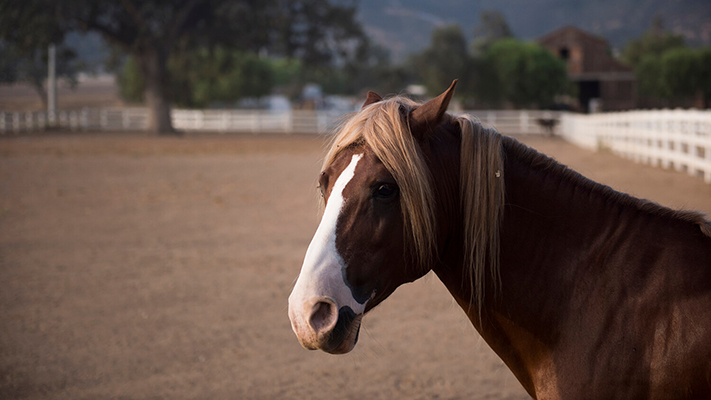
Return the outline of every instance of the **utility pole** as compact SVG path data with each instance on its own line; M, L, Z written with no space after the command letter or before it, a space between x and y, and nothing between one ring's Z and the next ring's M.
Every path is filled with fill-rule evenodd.
M56 117L57 88L56 77L56 45L50 44L48 51L48 84L47 91L48 99L47 103L48 107L48 118L49 126L55 127L57 122Z

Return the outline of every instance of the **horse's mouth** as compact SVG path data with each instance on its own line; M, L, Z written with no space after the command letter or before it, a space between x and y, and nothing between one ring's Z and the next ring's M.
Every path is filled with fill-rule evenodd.
M294 332L304 348L311 350L321 350L333 354L343 354L351 351L357 343L363 313L357 314L350 306L343 306L337 309L334 301L324 297L308 303L306 309L310 310L308 319L299 313L301 309L290 304L289 315Z
M338 320L327 341L320 349L331 354L344 354L350 352L355 346L358 340L360 327L363 314L357 314L349 307L340 307Z

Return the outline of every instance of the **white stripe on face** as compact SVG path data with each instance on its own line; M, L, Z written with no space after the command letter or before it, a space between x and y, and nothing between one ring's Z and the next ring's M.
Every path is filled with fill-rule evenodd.
M326 297L332 299L338 308L348 306L357 314L362 314L365 310L365 304L358 303L354 298L344 279L345 263L336 248L336 229L337 221L344 203L343 191L354 175L357 163L362 158L362 154L353 155L350 163L337 179L327 203L322 219L314 236L307 250L304 262L296 284L289 298L290 307L298 308L307 300L316 297Z

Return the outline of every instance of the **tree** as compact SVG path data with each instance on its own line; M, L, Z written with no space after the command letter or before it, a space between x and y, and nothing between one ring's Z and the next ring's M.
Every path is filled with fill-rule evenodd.
M48 45L37 48L36 47L21 49L0 40L0 83L10 83L23 82L32 86L40 98L45 109L47 105L47 93L44 86L48 75ZM60 44L56 52L56 77L65 79L73 88L77 82L77 74L83 69L83 64L77 60L76 51Z
M386 49L369 41L364 41L362 45L358 48L352 60L343 67L348 84L346 93L351 94L355 94L360 90L367 88L375 92L384 94L393 93L398 93L405 86L410 77L409 71L404 66L395 66L391 64L390 52Z
M662 98L666 96L666 92L662 76L662 72L661 57L654 54L648 54L641 57L637 64L635 71L639 93L644 96Z
M144 100L145 85L143 77L138 64L134 58L129 56L121 68L116 75L116 78L121 98L130 103L142 103Z
M434 95L440 93L443 87L448 87L454 79L462 79L461 85L466 88L469 84L468 79L471 65L471 60L467 51L467 43L461 29L458 25L451 25L433 30L430 46L410 61L416 65L417 70L429 94Z
M512 32L507 23L504 16L497 11L489 10L481 11L479 24L474 30L474 37L471 50L476 57L484 54L492 44L499 40L513 37Z
M217 47L213 49L205 48L198 49L180 57L173 57L169 59L168 68L174 82L172 90L173 97L177 105L188 107L205 107L215 102L226 103L232 103L242 98L249 97L260 97L270 93L274 83L274 75L271 64L267 61L261 59L254 53L227 49L223 47Z
M57 45L56 61L57 77L66 78L72 85L76 85L76 75L84 67L77 59L74 51L63 44L63 35L55 20L49 15L38 4L28 4L18 1L0 2L0 82L7 83L24 82L29 84L36 90L46 108L47 97L44 85L48 72L47 62L49 45L53 44Z
M20 43L33 34L25 28L46 22L53 28L56 38L73 29L96 32L134 58L145 83L144 98L149 110L149 129L162 133L173 132L170 116L170 89L173 83L168 68L168 59L178 47L189 48L224 46L230 48L255 51L265 49L304 60L308 63L328 62L334 57L347 57L349 41L359 41L362 33L355 19L355 5L333 5L327 0L282 1L274 0L124 0L120 2L105 0L69 0L58 2L51 0L23 0L6 3L0 6L0 38ZM27 34L17 33L18 29Z
M635 69L645 56L653 55L659 58L666 51L675 48L685 47L683 35L675 35L664 31L661 17L656 17L653 22L651 27L644 33L639 38L629 41L623 50L621 56L622 60L629 64Z
M711 49L674 48L667 51L662 54L660 61L660 76L663 88L663 94L672 99L677 98L687 98L695 96L704 103L703 108L711 97L711 74L709 71L709 62L711 62Z
M500 91L505 99L512 102L516 107L528 107L532 106L547 107L553 104L556 95L567 93L569 89L565 64L537 43L528 43L513 39L505 39L496 42L488 50L484 59L494 73Z

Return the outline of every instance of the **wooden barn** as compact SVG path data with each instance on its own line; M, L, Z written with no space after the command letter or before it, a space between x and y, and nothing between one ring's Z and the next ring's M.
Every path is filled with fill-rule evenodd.
M577 103L575 107L584 112L613 111L632 109L636 107L636 79L632 68L613 58L610 53L609 45L606 40L571 26L567 26L550 33L538 39L541 44L566 62L569 79L577 86Z

